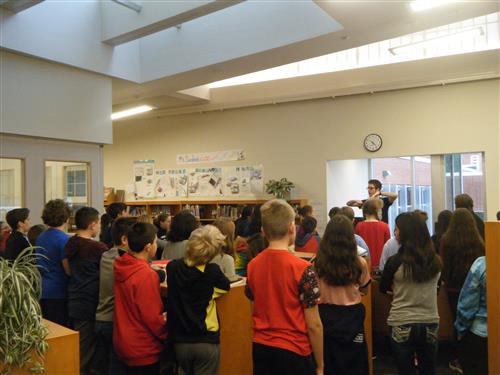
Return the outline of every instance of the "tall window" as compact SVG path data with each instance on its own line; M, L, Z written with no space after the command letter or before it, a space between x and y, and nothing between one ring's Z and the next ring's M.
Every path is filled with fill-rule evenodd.
M446 208L450 210L455 210L454 199L455 195L466 193L470 195L474 202L474 210L480 217L485 218L485 189L483 171L483 153L464 153L460 154L452 154L444 155L445 175Z
M383 191L398 192L398 198L389 209L389 225L392 233L394 229L394 223L395 219L400 213L412 211L418 209L426 212L428 216L427 225L431 234L433 229L432 206L431 165L431 156L410 156L406 157L371 159L371 177L380 180L383 185Z
M4 221L6 213L12 209L23 207L23 189L24 183L23 179L24 175L23 170L23 159L5 158L0 158L0 220Z
M87 197L87 168L84 164L83 166L69 166L65 167L66 193L67 197Z
M50 161L45 161L45 196L46 202L52 199L63 199L69 204L73 211L77 210L80 207L90 205L89 182L89 167L88 163L82 162Z

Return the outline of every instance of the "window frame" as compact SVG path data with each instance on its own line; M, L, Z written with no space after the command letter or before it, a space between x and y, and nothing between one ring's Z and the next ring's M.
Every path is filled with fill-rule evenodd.
M17 157L1 155L0 159L19 160L21 163L21 170L20 174L21 180L21 197L20 208L25 207L26 207L26 158L24 157Z
M86 186L87 198L87 205L92 206L92 173L91 161L75 160L60 159L54 158L49 159L44 159L43 162L44 171L43 173L44 177L43 182L43 205L47 204L47 192L46 188L47 180L47 176L46 172L47 162L72 163L78 164L82 164L86 166L87 176ZM67 166L63 166L64 170L64 192L65 198L68 198L67 194L66 177L67 179L66 170Z

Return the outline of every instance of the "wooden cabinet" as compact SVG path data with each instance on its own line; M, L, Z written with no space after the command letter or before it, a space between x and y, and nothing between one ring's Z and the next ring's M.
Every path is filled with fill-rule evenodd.
M49 347L45 355L45 360L44 364L45 370L45 374L54 375L77 375L80 373L79 362L79 333L47 320L43 320L49 330L49 334L47 340ZM20 369L16 369L10 374L15 375L26 375L31 374L28 370Z
M486 282L488 326L488 350L489 374L494 375L500 374L500 283L500 272L497 271L500 269L500 222L487 222L485 227L486 253Z

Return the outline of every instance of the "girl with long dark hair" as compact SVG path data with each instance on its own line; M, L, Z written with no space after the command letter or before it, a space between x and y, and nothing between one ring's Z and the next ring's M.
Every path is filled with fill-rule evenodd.
M437 306L437 288L440 275L441 263L434 249L426 224L417 213L402 213L396 218L394 235L401 246L397 254L389 258L385 266L380 284L380 291L385 294L392 290L393 298L387 323L391 329L391 345L398 369L399 375L416 375L414 356L416 355L418 362L418 375L436 375L436 357L438 345L438 336L439 318Z
M315 265L320 282L321 301L319 309L324 331L324 375L332 374L339 375L368 375L367 348L364 332L365 307L361 302L360 288L367 286L370 281L370 275L367 263L362 257L358 256L352 223L345 215L335 215L330 221L327 226L317 254Z
M472 265L477 258L484 255L484 243L477 228L474 218L470 211L465 208L458 208L453 214L448 228L441 240L441 247L440 252L443 262L443 274L444 286L446 290L451 313L454 321L456 319L457 307L459 295L467 275ZM452 350L453 359L448 363L451 369L461 368L458 358L458 350L455 340Z
M441 240L444 234L447 230L449 226L451 219L453 213L448 210L442 210L438 215L437 222L435 223L435 227L434 234L431 238L433 242L435 250L439 254L441 246Z

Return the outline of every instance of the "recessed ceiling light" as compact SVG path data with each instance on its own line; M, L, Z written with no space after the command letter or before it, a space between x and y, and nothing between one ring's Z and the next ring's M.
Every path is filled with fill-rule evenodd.
M421 11L429 9L447 4L454 2L456 2L456 0L415 0L410 3L410 5L413 11Z
M112 112L111 119L114 120L119 119L130 116L150 111L154 109L153 107L146 105L141 105L141 106L129 108L129 109L113 113Z

